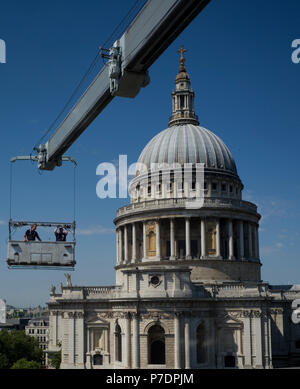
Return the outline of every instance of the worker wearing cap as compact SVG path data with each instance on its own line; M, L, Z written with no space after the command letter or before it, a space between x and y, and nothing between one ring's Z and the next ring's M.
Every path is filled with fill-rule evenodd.
M62 227L56 227L56 230L55 228L54 233L56 237L56 241L58 242L62 241L60 242L66 241L66 238L68 234L68 231L66 227L65 229Z
M37 226L36 224L33 224L30 229L29 229L25 232L24 239L25 243L27 241L35 241L37 238L40 242L41 240L36 230Z

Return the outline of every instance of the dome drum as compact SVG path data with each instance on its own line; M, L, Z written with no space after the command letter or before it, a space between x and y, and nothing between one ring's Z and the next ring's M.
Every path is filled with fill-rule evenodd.
M205 260L206 271L202 273L202 280L210 281L213 272L208 270L211 262L212 268L221 272L227 262L234 263L233 268L240 269L241 274L237 274L238 270L232 271L228 270L230 274L237 275L237 280L253 276L255 280L260 277L258 270L248 274L244 269L248 267L243 263L255 263L259 265L256 269L260 269L258 237L258 224L259 218L258 214L251 216L247 214L221 211L203 210L197 212L189 210L175 211L170 209L169 211L163 211L159 217L159 212L148 213L144 211L132 218L127 215L116 219L118 252L117 259L117 269L121 269L131 267L135 268L138 264L153 263L164 265L168 263L172 266L180 265L182 261L191 261L188 266L200 268ZM205 274L210 274L209 279L205 278Z
M196 196L197 185L202 189L204 197L241 199L242 195L243 185L238 177L227 172L204 169L204 182L197 182L197 178L195 169L180 169L164 170L157 170L150 173L152 174L140 174L131 181L129 188L129 193L132 203L155 200L156 199L181 198L192 198ZM187 175L189 176L187 180Z

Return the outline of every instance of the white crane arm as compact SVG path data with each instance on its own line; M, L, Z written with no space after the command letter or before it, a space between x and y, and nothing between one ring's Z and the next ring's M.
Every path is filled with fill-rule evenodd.
M60 165L62 156L88 126L112 100L116 96L133 98L139 93L140 89L149 84L148 69L163 52L211 0L148 0L147 2L119 40L117 40L109 51L109 60L82 96L46 143L39 146L38 153L38 167L43 170L51 170Z

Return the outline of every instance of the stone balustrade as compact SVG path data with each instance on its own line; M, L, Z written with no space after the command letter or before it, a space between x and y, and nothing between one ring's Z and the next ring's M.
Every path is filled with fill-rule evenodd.
M139 203L133 203L127 206L120 208L117 212L117 217L118 217L143 210L152 210L171 208L185 208L187 200L190 203L193 199L184 199L173 198L169 199L164 199L147 201ZM206 198L204 201L204 208L210 208L235 209L252 212L257 212L257 206L253 203L241 200L235 199L213 198Z

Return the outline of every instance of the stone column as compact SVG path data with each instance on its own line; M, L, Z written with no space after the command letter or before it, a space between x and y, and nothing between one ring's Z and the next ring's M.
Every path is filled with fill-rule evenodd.
M69 328L69 365L74 366L75 364L75 323L74 312L69 312L68 314Z
M242 344L242 338L241 340L242 334L242 330L238 330L236 333L237 337L237 342L236 359L236 364L239 369L243 368L243 358L241 354L242 354L242 349L243 351Z
M258 229L258 225L255 225L255 250L256 250L255 254L255 258L258 259L259 259L259 242Z
M78 354L78 365L82 368L84 368L85 357L84 352L85 354L85 344L84 339L85 341L84 330L84 313L82 312L78 312L77 315L76 322L78 337L78 350L76 350Z
M86 340L87 338L87 352L90 353L88 352L93 351L91 350L90 341L90 330L87 326Z
M132 329L132 333L133 337L132 342L132 349L133 347L132 354L133 358L132 359L132 368L135 369L139 369L140 365L140 361L139 348L140 348L139 343L139 318L137 313L133 313Z
M190 227L190 218L186 218L185 223L185 230L186 248L186 260L191 259L191 244Z
M180 369L181 367L180 339L180 313L178 312L175 313L174 324L174 338L175 336L174 343L174 353L175 351L174 360L174 368L176 369Z
M175 222L173 218L171 218L170 221L170 251L171 257L170 259L174 260L175 258Z
M206 257L207 256L206 251L206 224L205 219L201 219L201 257L202 259Z
M132 263L135 263L137 259L136 248L136 224L134 223L132 223Z
M212 194L212 183L210 180L208 183L208 197L211 198Z
M234 259L234 253L233 236L233 224L231 219L229 219L228 222L228 226L229 244L229 259Z
M244 259L244 227L242 219L240 222L239 220L239 255L240 259Z
M160 222L161 221L157 220L156 225L156 257L159 259L161 259L161 249L160 232Z
M252 248L252 227L250 222L248 222L248 246L249 254L249 258L252 258L253 257Z
M220 219L218 219L216 223L216 257L220 258L221 257L220 240Z
M190 341L190 317L186 315L185 320L184 334L185 338L185 369L190 369L191 367L191 363L190 352L191 348Z
M120 230L116 229L116 261L118 266L120 262L119 251L119 231Z
M55 347L56 349L57 343L57 327L58 315L57 311L51 311L50 314L50 335L49 340L50 346ZM52 327L51 325L52 323Z
M143 222L143 259L146 259L147 257L146 239L146 224L147 223Z
M256 232L256 225L253 225L252 228L252 234L253 232L252 238L254 239L253 246L254 246L253 249L253 258L256 259L257 257L257 250L256 237L257 239Z
M256 353L256 368L263 368L262 351L262 335L261 320L261 316L260 312L257 312L254 319L255 323L255 327Z
M129 258L128 255L128 227L126 224L124 227L124 257L125 263L128 263Z
M271 315L269 314L270 316L268 316L268 337L269 353L269 357L270 359L269 364L270 368L273 368L272 357L272 343L271 332L272 334L271 330Z
M125 366L125 368L130 368L130 317L128 313L125 316L125 356L124 360Z
M262 314L262 318L263 338L264 354L265 366L267 368L271 367L270 366L270 362L271 358L269 354L269 347L270 335L268 329L268 323L269 319L268 314L268 310L267 308L263 308Z
M244 361L245 366L244 367L250 369L248 368L252 368L252 364L251 345L251 319L250 314L247 313L247 315L245 315L243 320L244 326L244 347L245 363Z
M120 236L119 245L119 261L121 265L123 262L123 234L122 227L120 227L119 232Z

